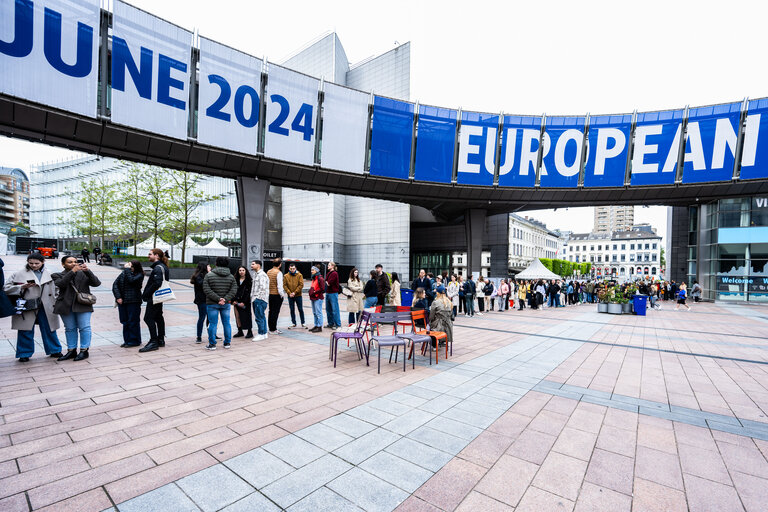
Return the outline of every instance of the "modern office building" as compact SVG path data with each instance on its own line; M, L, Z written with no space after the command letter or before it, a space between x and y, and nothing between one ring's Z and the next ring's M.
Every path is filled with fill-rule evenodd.
M604 233L594 233L572 234L563 249L563 259L577 263L588 262L592 263L592 275L599 278L606 277L616 278L621 281L642 278L662 279L661 257L662 239L649 225L639 225L634 229Z
M668 222L671 248L669 263L672 279L689 283L697 279L703 288L703 298L709 300L745 302L768 302L768 197L749 196L735 199L721 199L716 201L684 207L673 208Z
M29 216L30 210L30 186L28 176L20 169L16 168L0 167L0 232L7 233L8 229L2 229L5 227L21 224L25 226L29 226L30 220Z
M593 233L611 233L615 231L625 231L630 230L634 223L634 206L630 205L621 205L617 206L598 206L594 208L594 222Z

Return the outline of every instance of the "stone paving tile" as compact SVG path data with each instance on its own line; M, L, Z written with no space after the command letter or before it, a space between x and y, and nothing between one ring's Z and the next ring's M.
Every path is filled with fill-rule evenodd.
M296 468L299 468L323 456L326 452L320 448L294 435L289 435L263 445L264 449L274 455Z
M392 484L409 493L412 493L431 477L434 473L404 459L383 451L382 450L359 465L360 468L377 477Z
M358 468L353 468L347 473L337 478L328 484L328 488L334 491L351 502L356 504L366 511L388 511L393 510L408 497L408 493Z
M573 502L555 494L531 486L527 490L516 509L516 512L537 512L545 510L554 510L568 512L572 510L574 505Z
M420 466L432 472L436 472L452 459L453 455L408 438L403 438L386 447L385 451L391 453Z
M734 487L717 483L690 475L685 475L685 481L686 495L690 512L703 512L713 510L720 510L737 511L744 510L738 495Z
M326 510L327 511L350 512L362 512L362 510L351 502L326 487L322 487L289 508L287 512L314 512ZM256 510L254 507L248 510ZM244 508L243 512L247 512Z
M586 482L584 482L574 509L575 512L609 511L614 512L630 512L632 505L632 497Z
M402 437L382 428L378 428L332 452L336 455L349 463L357 465L369 457L384 449Z
M413 494L414 495L435 506L444 510L452 510L462 501L485 473L485 469L462 459L454 459L447 464Z
M150 512L156 510L172 510L182 512L199 512L199 508L195 504L179 487L174 484L169 484L117 505L118 512Z
M275 481L260 490L268 498L283 508L287 508L326 484L340 475L348 472L353 466L330 454L322 457Z
M254 492L249 495L228 506L221 511L224 512L249 512L253 511L266 512L277 512L281 509L259 492Z
M271 454L262 448L258 448L228 460L223 464L255 488L260 489L265 486L293 471L294 468L285 462Z
M475 489L480 492L512 507L517 505L539 469L538 465L504 454L498 461L481 479Z
M205 512L215 511L227 506L252 493L254 489L239 476L223 465L219 464L193 474L180 480L176 483L195 504Z

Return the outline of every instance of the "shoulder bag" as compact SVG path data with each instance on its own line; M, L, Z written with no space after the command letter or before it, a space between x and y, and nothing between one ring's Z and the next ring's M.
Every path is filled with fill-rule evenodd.
M75 291L75 299L77 303L84 305L94 305L97 301L96 297L92 293L80 292L77 288L74 283L74 277L71 283Z

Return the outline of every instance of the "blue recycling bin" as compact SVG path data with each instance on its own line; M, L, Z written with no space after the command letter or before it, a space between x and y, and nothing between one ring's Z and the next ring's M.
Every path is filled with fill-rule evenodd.
M412 306L414 291L411 289L405 288L401 288L401 305L404 306L408 306L408 307Z
M644 295L637 294L633 296L633 305L634 311L636 315L645 316L646 314L648 296Z

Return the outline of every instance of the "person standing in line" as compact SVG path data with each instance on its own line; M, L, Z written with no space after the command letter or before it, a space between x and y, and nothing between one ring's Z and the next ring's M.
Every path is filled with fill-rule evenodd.
M203 281L203 287L206 297L206 304L208 319L208 341L207 350L216 350L216 335L218 320L221 315L224 332L223 344L225 349L230 349L231 342L230 304L234 298L238 288L237 283L229 268L229 257L219 256L216 260L216 267L206 275Z
M252 338L252 341L260 341L268 338L266 315L267 303L269 296L269 278L262 268L260 262L253 260L250 265L253 272L252 279L251 301L253 306L254 316L257 328L257 335Z
M485 303L485 307L486 311L494 311L494 306L496 291L496 287L491 279L487 279L484 287Z
M700 301L702 292L702 288L699 284L697 280L694 280L693 283L691 295L692 296L695 303L697 303Z
M78 293L90 294L90 286L98 287L102 284L85 263L79 264L74 256L64 256L62 260L63 272L55 273L50 275L59 291L53 311L61 317L65 327L65 335L69 351L58 360L72 359L77 362L88 358L92 334L90 321L93 310L92 303L83 303L78 300ZM79 335L80 353L77 352Z
M359 276L359 272L357 268L353 268L350 272L347 282L347 288L349 292L347 296L348 325L355 324L360 317L364 306L365 296L363 292L365 287Z
M238 269L235 278L238 288L232 301L236 322L238 329L233 338L245 336L249 338L253 338L252 327L252 319L250 295L252 287L252 279L249 271L242 264Z
M366 283L364 289L365 300L364 304L364 308L368 308L375 307L378 301L378 290L377 285L378 275L376 271L372 270L369 275L369 279Z
M285 294L282 271L280 270L281 262L280 258L275 258L272 262L272 268L266 273L269 279L268 316L268 324L269 334L278 335L283 333L277 329L278 318Z
M289 266L289 272L283 276L283 288L285 293L288 297L288 301L292 323L292 329L297 327L295 308L297 307L299 312L301 327L306 329L302 296L304 281L303 275L297 269L296 265L292 263Z
M396 272L392 272L391 276L392 282L391 281L390 300L390 304L397 306L401 306L401 283L398 275Z
M151 264L152 269L144 289L142 296L142 300L146 303L146 307L144 317L144 321L148 327L150 335L150 341L144 346L138 350L143 353L153 351L165 346L165 323L163 315L163 303L154 304L153 299L153 294L161 287L164 280L168 281L169 277L168 260L161 249L153 248L148 255L148 259Z
M205 322L207 318L207 310L205 293L203 289L203 282L205 275L211 271L210 265L205 262L199 262L190 279L190 283L194 285L194 303L197 307L198 313L198 318L196 328L196 343L202 343L202 333Z
M338 295L340 291L340 287L338 274L336 264L330 261L327 266L328 271L326 275L326 291L325 298L326 304L327 328L334 330L340 328L340 315L338 299Z
M483 276L480 274L476 283L476 290L477 310L478 308L477 315L482 316L485 310L485 288L486 282Z
M431 289L431 283L424 269L421 269L418 275L411 284L411 287L414 292L419 288L427 289Z
M459 286L456 275L453 273L450 277L450 280L446 288L446 292L447 298L451 301L452 305L452 315L451 320L454 321L458 311L459 301Z
M464 285L465 307L466 311L465 315L468 316L473 317L475 313L474 308L474 301L476 290L476 285L472 277L471 273L467 275L467 279Z
M31 301L39 300L39 306L35 309L20 312L15 310L16 306L9 299L2 314L8 313L8 305L13 307L14 314L11 319L11 329L16 330L17 334L16 358L21 362L28 362L35 350L34 335L34 326L38 324L46 355L60 359L62 355L62 348L56 332L60 325L59 317L54 312L56 292L54 283L50 273L44 265L44 257L38 253L27 255L27 263L24 268L15 272L4 282L3 291L7 294Z
M324 298L325 282L317 266L311 266L311 273L312 281L309 290L309 296L312 306L314 321L314 327L308 331L310 332L317 333L322 332L322 306Z
M529 287L525 281L521 281L518 285L518 289L517 293L519 308L518 310L522 311L525 307L525 302L527 298L529 291Z
M391 290L391 285L389 279L387 275L383 270L382 264L378 264L374 267L377 274L377 293L378 305L382 306L386 304L386 300L387 296Z
M687 292L687 287L684 281L679 284L677 295L677 303L675 309L675 311L679 310L680 305L684 305L689 312L692 309L686 304Z
M465 313L466 315L465 307L466 305L464 291L464 281L463 276L459 275L458 278L458 288L459 286L458 299L459 304L458 307L458 314Z
M500 298L502 302L499 308L500 312L502 309L502 304L504 311L508 310L509 306L510 285L507 279L502 279L499 287L500 289Z
M141 331L140 327L141 309L141 292L144 276L142 264L137 259L125 264L123 270L113 282L112 291L117 305L120 321L123 326L123 343L120 348L136 347L141 345Z
M90 258L89 260L90 250L89 252L88 248L83 248L81 251L81 255L85 263L90 263Z

